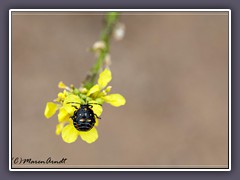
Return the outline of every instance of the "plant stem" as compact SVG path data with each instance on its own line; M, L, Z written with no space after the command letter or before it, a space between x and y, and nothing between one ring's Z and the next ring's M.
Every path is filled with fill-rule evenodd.
M95 64L91 68L89 73L83 82L83 86L88 89L89 89L95 84L96 80L97 77L104 63L104 60L107 54L109 54L110 46L110 40L115 26L118 20L119 14L116 12L109 12L105 17L105 25L102 31L100 39L104 42L105 46L103 49L101 49Z

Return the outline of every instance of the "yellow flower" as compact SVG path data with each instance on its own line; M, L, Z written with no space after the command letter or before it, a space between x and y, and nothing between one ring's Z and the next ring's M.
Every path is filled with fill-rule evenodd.
M82 140L88 143L94 143L98 138L98 133L96 128L99 124L98 117L100 117L103 111L102 104L105 102L117 107L125 104L126 102L125 98L119 94L108 94L111 90L111 86L107 86L109 82L110 82L112 78L111 71L106 68L99 76L98 83L88 90L85 88L80 87L78 90L72 84L70 88L60 81L58 87L65 90L59 93L57 99L54 99L56 103L50 102L47 103L44 114L46 118L52 117L58 109L58 123L56 127L56 132L55 130L56 135L61 135L63 140L67 143L71 143L76 141L79 136ZM74 127L72 117L74 114L82 105L90 105L89 107L94 113L95 123L93 128L87 131L81 131Z

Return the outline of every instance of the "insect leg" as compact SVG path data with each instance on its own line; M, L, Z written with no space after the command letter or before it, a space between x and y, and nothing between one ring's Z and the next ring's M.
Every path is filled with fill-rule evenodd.
M94 104L102 106L102 104L96 103L88 103L89 105Z
M67 102L67 104L73 103L78 104L82 104L78 102Z
M76 108L74 109L80 109L76 106L72 105L72 107ZM74 111L74 113L75 113L75 112Z
M81 104L77 102L67 102L69 103L65 103L68 104L73 103L77 104ZM71 106L75 108L75 109L79 109L77 106L73 105Z
M102 118L98 117L95 113L94 116L95 116L99 119L100 119Z

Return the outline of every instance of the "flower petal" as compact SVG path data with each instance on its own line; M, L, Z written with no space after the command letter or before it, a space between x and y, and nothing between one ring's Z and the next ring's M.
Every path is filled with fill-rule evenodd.
M68 103L74 104L74 103L78 104L82 101L80 101L80 97L76 95L72 94L71 94L67 96L64 101L64 104L70 104Z
M68 124L70 125L65 126L62 131L62 138L66 143L70 143L75 142L79 134L79 133L74 127L72 124Z
M105 90L106 93L109 93L111 90L112 86L108 86Z
M67 121L70 117L70 115L67 110L63 107L61 107L58 114L58 118L59 122Z
M95 103L102 104L104 103L104 100L101 98L98 98L94 100L97 102Z
M98 83L100 87L100 89L102 89L107 86L107 84L111 81L112 77L111 72L107 67L102 73L100 73L98 81Z
M98 117L102 114L103 110L102 106L101 105L93 104L91 105L93 106L92 109L93 111Z
M96 129L96 128L93 127L91 130L86 132L80 131L79 134L81 136L82 140L88 143L92 143L96 141L98 138L98 133Z
M67 87L61 80L58 85L59 88L64 89Z
M45 111L44 114L46 118L49 118L53 116L56 112L58 108L57 109L57 104L50 102L49 101L46 105Z
M55 133L56 131L56 135L60 135L60 134L62 131L64 127L64 124L66 123L59 123L58 125L57 123L56 129Z
M94 93L101 90L100 89L100 88L98 84L95 85L88 91L87 96L89 96Z
M98 91L92 94L91 95L92 99L94 99L101 98L101 97L106 95L107 94L103 92L105 91Z
M103 110L102 105L100 104L96 101L92 101L94 100L90 101L89 100L89 104L93 106L92 107L91 109L93 110L94 114L96 114L98 117L102 114Z
M74 106L73 108L73 103L72 105L70 104L64 104L63 107L71 117L74 113L76 109L75 107L78 107L77 108L81 105L77 104L74 104L75 108Z
M59 94L58 92L58 98L60 99L64 99L66 97L64 93L60 92Z
M120 106L124 105L126 102L125 98L121 95L119 94L112 94L108 95L104 97L101 98L105 100L105 102L106 102L112 105L113 106L119 107Z
M98 118L95 118L96 124L95 122L95 126L98 126L99 122Z

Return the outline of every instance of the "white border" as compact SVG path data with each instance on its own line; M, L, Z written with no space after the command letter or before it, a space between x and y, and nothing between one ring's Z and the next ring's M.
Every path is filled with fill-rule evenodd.
M9 171L231 171L231 10L229 9L10 9L9 12ZM11 69L11 65L12 67L11 60L11 55L12 51L11 46L11 22L12 12L23 12L21 11L30 12L36 11L39 12L58 12L63 11L61 12L71 11L75 12L77 11L86 12L90 11L103 12L109 11L130 12L167 12L171 11L176 12L189 12L193 11L198 12L202 12L206 11L213 12L228 12L229 14L229 42L228 40L229 46L229 75L228 73L229 78L228 80L229 82L228 87L229 85L228 94L229 92L228 101L229 107L228 111L229 115L228 117L229 123L229 135L228 133L229 139L228 138L229 144L229 150L228 148L229 155L228 160L229 158L229 168L227 169L206 169L208 168L200 169L190 169L186 168L182 169L171 168L167 169L138 169L136 168L130 169L77 169L64 168L58 169L50 169L52 168L46 169L27 169L29 168L21 169L15 169L11 167L12 163L12 153L11 148L12 141L11 137L12 131L11 133L12 127L11 121L12 115L11 117L12 98L11 93L12 89L11 82L12 84L11 77L12 74Z
M11 134L12 136L11 130L12 130L11 122L12 118L11 115L12 107L11 109L12 105L11 105L12 103L12 95L11 82L12 84L11 78L12 80L11 75L12 75L11 70L11 58L12 60L11 55L12 51L11 46L11 41L12 43L11 36L11 13L12 13L10 9L9 11L9 168L10 172L12 170L11 167L11 162L12 156L11 158L12 153L11 149L12 139L10 138L12 138Z
M228 11L229 15L229 29L228 27L229 35L229 40L228 38L229 47L228 51L229 55L229 74L228 72L229 80L228 78L229 83L228 85L229 87L228 92L229 94L228 99L229 97L228 101L229 109L228 108L229 118L228 116L229 120L228 122L229 128L229 135L228 133L229 139L228 138L229 144L229 150L228 148L229 154L229 171L231 171L231 10Z

